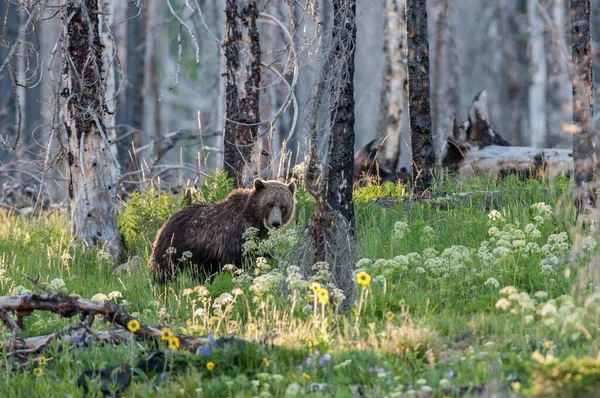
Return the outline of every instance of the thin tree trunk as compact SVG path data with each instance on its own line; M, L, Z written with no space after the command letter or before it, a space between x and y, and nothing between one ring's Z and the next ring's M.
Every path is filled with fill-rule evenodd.
M122 254L123 246L116 222L116 201L117 165L111 154L105 130L105 83L102 78L102 53L103 47L100 41L99 18L99 0L74 1L66 5L63 15L66 26L66 39L63 45L64 79L66 86L61 93L67 100L64 117L67 137L67 163L72 215L72 234L74 239L81 240L92 246L103 245L114 261Z
M240 0L226 0L226 33L225 48L227 64L226 69L226 93L225 112L227 120L225 124L223 169L233 178L236 186L243 186L245 178L251 171L254 146L258 139L259 128L256 124L260 121L259 110L259 89L261 78L261 56L256 19L259 13L254 0L247 3Z
M159 8L159 2L151 1L145 4L144 15L144 35L145 39L144 54L143 87L143 130L149 140L156 139L159 153L162 149L161 117L158 88L157 60L156 59L156 40L154 32L156 28Z
M570 4L572 33L571 37L572 57L574 67L573 80L573 121L579 130L574 134L573 143L573 151L575 174L576 205L579 213L584 212L595 206L595 198L591 184L596 163L594 159L593 112L593 99L592 84L593 80L592 63L592 49L590 25L590 0L571 0Z
M6 145L10 147L16 137L17 111L17 99L14 93L9 72L7 66L0 76L0 137L6 140ZM2 61L8 56L10 48L16 40L20 26L20 15L17 6L5 1L0 1L0 36L3 38L0 41L0 58ZM0 161L3 161L5 156L9 156L9 152L4 152L4 146L0 146Z
M446 139L446 135L452 131L454 117L460 115L460 101L459 92L460 76L458 72L458 60L456 47L454 19L452 13L456 5L454 0L436 0L432 4L436 40L435 41L435 51L433 55L433 74L431 103L432 107L432 125L436 152L439 160L440 149Z
M519 72L521 60L518 54L518 42L517 40L519 25L515 20L515 16L516 10L509 6L508 2L504 0L497 0L497 6L501 37L502 68L504 77L506 83L501 95L506 111L508 129L506 134L507 138L512 137L512 142L522 143L523 139L521 107L522 89L519 78Z
M532 81L529 90L529 114L531 137L530 145L534 147L540 147L545 143L546 133L546 89L547 79L546 56L544 46L544 27L542 19L537 8L538 0L528 0L527 6L528 22L531 29L530 35L531 49L531 59Z
M565 125L571 123L572 111L571 106L572 102L571 93L572 90L569 76L567 43L565 31L566 5L565 0L553 0L551 9L552 27L552 39L548 59L549 72L547 93L548 99L547 125L548 139L547 146L552 147L559 146L566 147L565 143L571 148L572 135L565 132Z
M114 24L115 4L110 0L101 0L100 5L99 28L101 37L101 41L104 47L102 63L105 82L106 86L105 97L106 108L105 117L105 124L107 137L111 143L116 139L116 128L115 123L116 119L117 85L117 79L116 70L118 66L116 57L117 57L116 51L117 49L112 28ZM110 150L117 156L117 148L113 145Z
M409 129L410 127L413 165L412 173L413 179L413 193L422 195L429 187L434 174L435 156L431 126L429 67L429 50L427 24L427 9L425 0L407 0L406 5L407 31L408 67Z
M146 138L142 133L143 129L144 99L142 91L144 84L144 74L145 66L143 41L144 37L144 23L140 10L133 2L129 2L127 8L126 32L127 36L121 53L125 53L124 74L125 74L124 89L119 96L117 105L118 109L116 117L117 125L121 126L119 133L124 134L134 129L135 133L120 141L118 147L118 159L124 171L131 171L144 163L140 158L137 165L131 155L134 147L140 147L146 143Z
M384 57L385 61L381 94L380 113L377 129L377 143L382 146L380 158L384 169L397 170L400 153L400 144L402 129L402 114L404 105L406 101L406 93L407 73L405 64L406 52L406 20L404 14L404 0L384 0Z

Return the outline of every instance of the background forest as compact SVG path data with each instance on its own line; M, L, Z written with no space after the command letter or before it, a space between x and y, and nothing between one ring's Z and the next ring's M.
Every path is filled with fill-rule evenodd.
M165 1L153 1L141 8L138 1L102 1L108 23L107 44L118 51L106 64L110 118L105 123L122 168L121 182L130 188L147 186L148 179L174 188L222 164L223 96L223 61L218 43L225 35L224 0L172 2L173 14ZM487 89L489 118L494 129L513 145L570 148L572 135L563 131L564 124L570 122L572 95L568 69L570 34L567 0L507 0L489 1L463 0L428 1L432 123L436 149L451 129L453 116L462 121L475 94ZM30 23L38 2L24 2L31 7L20 7L17 2L2 1L0 15L4 15L0 56L4 60L0 79L1 131L3 145L0 149L1 202L15 207L31 207L41 180L42 170L49 169L51 178L45 179L44 193L48 202L58 203L65 199L65 178L60 166L55 133L55 84L60 75L60 20L50 2ZM297 105L289 103L288 90L275 73L265 72L260 109L264 120L278 113L275 125L261 125L265 137L272 137L266 151L277 160L283 140L292 152L292 165L305 160L306 137L302 133L317 68L319 35L315 21L327 21L332 11L329 2L309 2L257 1L258 9L275 17L289 28L292 18L296 26L293 35L298 45L299 69L294 93ZM384 109L380 104L392 73L383 48L401 37L388 34L394 7L403 15L403 3L396 0L358 0L355 85L356 115L356 150L383 133ZM263 60L283 72L287 58L285 34L273 21L260 19L258 24ZM398 168L411 166L407 117L400 117L401 153ZM596 40L600 35L600 2L592 1L592 34ZM21 112L20 145L13 151L9 151L17 139L17 101ZM6 58L22 28L24 34L20 45ZM181 28L181 57L179 61L178 33ZM202 145L205 159L199 163L198 152ZM201 118L202 140L199 133L198 114ZM11 88L11 72L17 85ZM400 115L407 115L405 102Z
M0 341L0 397L88 396L183 397L408 397L521 396L596 397L600 388L600 306L596 171L593 142L599 119L588 106L591 66L599 68L600 0L347 0L0 0ZM205 280L187 268L168 284L155 283L148 266L157 231L171 215L191 203L214 204L255 177L295 179L295 215L286 229L270 229L265 240L255 227L244 231L243 267L229 265ZM440 166L452 143L471 154L489 151L528 158L525 166L464 175L460 167L434 167L431 140ZM376 169L384 180L351 178L364 176L362 166L376 147ZM227 142L230 131L245 139L244 130L256 135L256 142ZM232 164L232 147L251 161ZM176 260L184 267L192 253L183 251Z

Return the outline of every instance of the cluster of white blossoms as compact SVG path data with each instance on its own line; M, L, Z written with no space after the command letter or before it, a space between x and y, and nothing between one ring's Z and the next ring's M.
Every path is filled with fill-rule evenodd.
M410 228L409 226L406 222L398 221L394 224L393 231L393 237L398 240L399 240L403 239L406 235L410 233Z
M428 247L420 253L414 252L399 255L389 259L381 259L373 260L365 258L359 260L356 265L356 269L370 273L376 281L377 275L389 280L413 273L433 280L454 277L465 278L481 285L494 288L499 287L507 266L511 265L539 267L540 272L547 274L559 274L567 265L569 260L568 255L572 247L569 236L566 232L556 232L543 237L542 230L549 231L556 227L548 224L552 221L553 210L550 205L542 202L530 205L530 221L524 225L510 219L498 210L491 210L488 214L488 236L475 248L458 245L454 245L440 251L432 246L435 230L429 225L423 227L421 231L403 221L398 221L394 224L392 239L399 239L410 233L419 235L420 242ZM584 237L581 242L584 253L593 250L597 244L593 237Z
M532 296L525 292L519 292L514 286L508 286L501 289L500 293L504 296L496 302L495 307L500 310L505 311L518 316L522 316L525 323L540 322L547 327L549 332L553 332L563 338L574 341L585 338L585 339L596 338L599 330L594 326L596 322L596 315L600 310L600 292L591 293L584 301L575 301L572 296L564 295L557 298L548 300L548 292L538 291Z

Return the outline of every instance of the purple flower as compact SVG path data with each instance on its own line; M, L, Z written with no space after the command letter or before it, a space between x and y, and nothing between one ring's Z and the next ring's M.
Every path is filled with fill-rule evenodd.
M300 364L297 368L299 372L302 372L303 370L303 366L301 365Z
M323 366L323 364L327 364L330 360L331 358L330 354L326 353L326 355L325 353L321 359L320 358L320 362Z
M378 369L378 373L382 374L380 373L385 373L385 372L384 368L380 368Z
M319 356L320 354L319 350L315 350L314 353L315 356Z
M454 377L455 373L454 375L454 372L451 370L447 372L446 375L447 378L451 378Z
M200 354L201 353L205 355L205 356L209 356L211 352L211 350L210 346L207 345L197 346L196 354Z
M374 370L374 368L373 367L369 367L369 372L373 372Z
M311 357L307 357L305 361L305 362L307 365L311 365L312 363L312 359Z

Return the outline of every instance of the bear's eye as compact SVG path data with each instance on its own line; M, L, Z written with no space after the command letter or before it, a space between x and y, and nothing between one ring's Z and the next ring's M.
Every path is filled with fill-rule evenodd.
M270 208L273 208L275 206L273 202L270 202L266 205Z
M282 213L288 212L287 211L287 206L282 206L281 209Z

